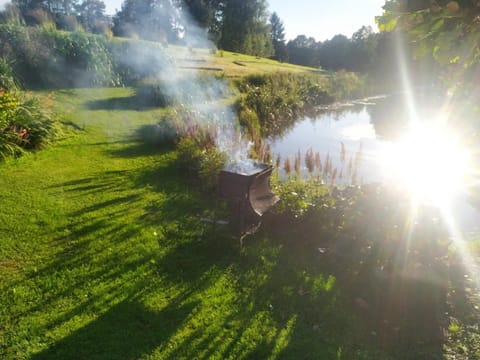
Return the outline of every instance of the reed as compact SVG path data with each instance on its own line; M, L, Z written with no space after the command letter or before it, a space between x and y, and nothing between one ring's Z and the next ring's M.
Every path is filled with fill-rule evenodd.
M294 164L294 168L297 175L300 175L301 163L301 153L299 149L295 157Z
M288 177L289 174L290 176L291 171L292 171L290 159L288 156L285 160L284 165L284 169Z
M311 148L307 150L305 154L305 164L307 168L309 173L312 174L315 169L315 161L314 154L312 148Z
M279 153L276 157L275 164L276 168L278 169L280 168L281 160L281 156Z
M322 165L321 156L319 152L316 152L315 157L315 165L317 169L318 169L321 174L322 171Z

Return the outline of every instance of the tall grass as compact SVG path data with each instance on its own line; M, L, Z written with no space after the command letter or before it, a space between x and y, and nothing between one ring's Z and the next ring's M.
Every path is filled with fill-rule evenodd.
M330 75L279 73L249 76L236 83L241 95L236 104L240 122L253 135L260 138L280 135L293 125L300 116L313 115L319 106L330 104L340 100L358 96L363 90L363 82L356 74L344 72Z

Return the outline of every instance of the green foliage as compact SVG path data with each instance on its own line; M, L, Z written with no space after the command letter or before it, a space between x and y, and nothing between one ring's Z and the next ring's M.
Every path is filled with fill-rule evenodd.
M8 25L0 25L0 44L2 53L9 58L15 58L14 70L27 86L51 86L55 87L117 85L121 83L119 76L115 72L114 62L109 50L109 43L104 37L78 32L64 32L46 27L37 28Z
M109 44L112 60L115 65L115 71L122 80L123 84L131 84L150 77L158 76L159 72L166 67L172 67L173 61L166 53L163 47L159 43L137 40L113 39Z
M174 41L177 36L176 31L173 26L174 21L179 19L170 1L164 0L127 0L122 3L122 7L119 12L115 15L113 31L116 36L129 37L139 37L142 39L161 42L165 44Z
M299 220L308 213L317 208L321 210L333 205L335 202L330 193L329 189L322 182L312 178L307 180L296 178L291 178L286 181L280 181L276 180L273 186L274 193L280 197L282 201L273 209L275 213L282 216L290 222Z
M214 191L217 185L217 176L225 165L226 159L226 155L219 151L209 137L197 131L194 137L190 136L183 136L178 143L177 148L178 157L177 162L184 173L190 177L198 180L198 186L206 192L210 192Z
M54 120L50 105L48 100L41 102L36 98L4 91L0 89L0 158L5 158L18 155L22 153L27 149L39 149L49 144L57 135L59 130L58 126Z
M8 91L16 90L18 87L17 81L14 75L12 67L10 62L5 58L0 58L0 89L2 89Z
M242 125L252 133L260 128L261 133L255 133L256 138L280 134L290 127L298 117L312 111L315 111L315 107L332 103L334 101L357 96L362 92L363 83L355 73L341 72L328 77L302 74L279 73L264 75L252 75L237 83L241 96L237 103L237 111Z
M344 70L363 73L366 73L375 68L375 64L380 60L376 52L378 45L379 35L373 32L373 28L364 26L353 34L351 38L341 35L336 35L330 39L322 42L318 42L312 37L308 37L304 35L300 35L288 42L287 47L288 49L289 61L295 64L316 67L320 67L324 69L333 71Z
M355 73L342 70L330 75L327 87L327 91L333 98L338 99L357 99L365 96L365 86L364 77L359 76Z
M288 57L287 50L285 42L285 31L283 23L275 11L270 18L270 32L273 46L274 50L274 58L280 61L286 61Z
M219 46L223 49L258 56L267 57L273 54L273 49L272 40L269 31L269 27L267 23L266 0L229 0L226 4L222 14L221 34Z
M406 34L415 51L414 56L418 58L426 58L440 65L441 69L437 74L453 91L460 83L464 89L477 84L472 84L472 75L477 71L480 60L480 49L478 41L478 34L480 30L480 23L478 19L480 8L476 1L458 1L442 0L427 2L418 0L414 1L392 0L386 3L384 7L384 13L376 19L380 29L384 31L396 31Z

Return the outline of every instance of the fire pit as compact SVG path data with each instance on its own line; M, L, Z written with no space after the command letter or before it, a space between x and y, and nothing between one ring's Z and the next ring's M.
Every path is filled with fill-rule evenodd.
M220 195L229 201L232 211L232 222L236 231L239 235L241 243L244 237L255 232L261 224L262 216L269 210L279 201L279 197L272 193L270 186L270 177L274 168L266 164L253 162L249 161L244 163L237 163L226 167L219 175L219 191Z

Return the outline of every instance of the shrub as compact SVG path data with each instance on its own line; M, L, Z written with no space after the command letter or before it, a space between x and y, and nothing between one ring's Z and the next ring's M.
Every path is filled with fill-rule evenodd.
M27 85L36 86L68 87L73 86L109 86L121 84L120 78L116 73L114 63L110 53L108 40L104 37L80 32L70 32L58 31L54 28L48 26L38 27L27 27L5 24L0 26L0 53L9 58L15 58L14 70Z
M58 133L58 128L57 124L53 119L52 113L48 106L43 105L38 99L4 91L0 91L0 158L4 159L11 156L16 156L23 153L27 149L39 149L50 143Z
M181 138L177 146L178 157L177 160L180 168L190 176L195 178L198 182L201 189L207 192L213 191L217 184L217 179L218 175L225 165L226 160L226 156L218 150L213 142L207 138L202 139L202 135L196 138L187 136Z
M260 122L261 134L257 134L261 137L275 135L280 133L293 124L297 117L304 113L315 106L331 102L335 99L329 95L325 89L325 82L324 78L316 76L276 73L278 74L258 75L252 75L237 84L242 95L237 104L238 114L245 114L239 117L247 120L253 120L251 116L246 119L244 115L251 111L255 113ZM249 129L253 127L248 124Z
M357 75L343 71L329 76L301 74L281 73L261 75L251 75L242 80L237 82L237 86L241 93L240 98L237 102L237 110L241 123L251 131L258 127L255 124L257 118L259 122L261 131L255 135L261 137L280 135L294 123L299 116L309 115L322 105L326 105L342 99L359 96L363 88L363 81ZM251 116L252 111L257 116Z
M17 89L18 85L14 75L12 67L10 63L7 59L3 58L0 58L0 89L2 89L5 91L12 91Z
M163 48L160 44L156 43L138 40L134 40L114 39L109 45L112 58L115 64L115 71L125 84L130 84L151 77L159 76L160 70L166 67L173 67L173 60L166 54Z

